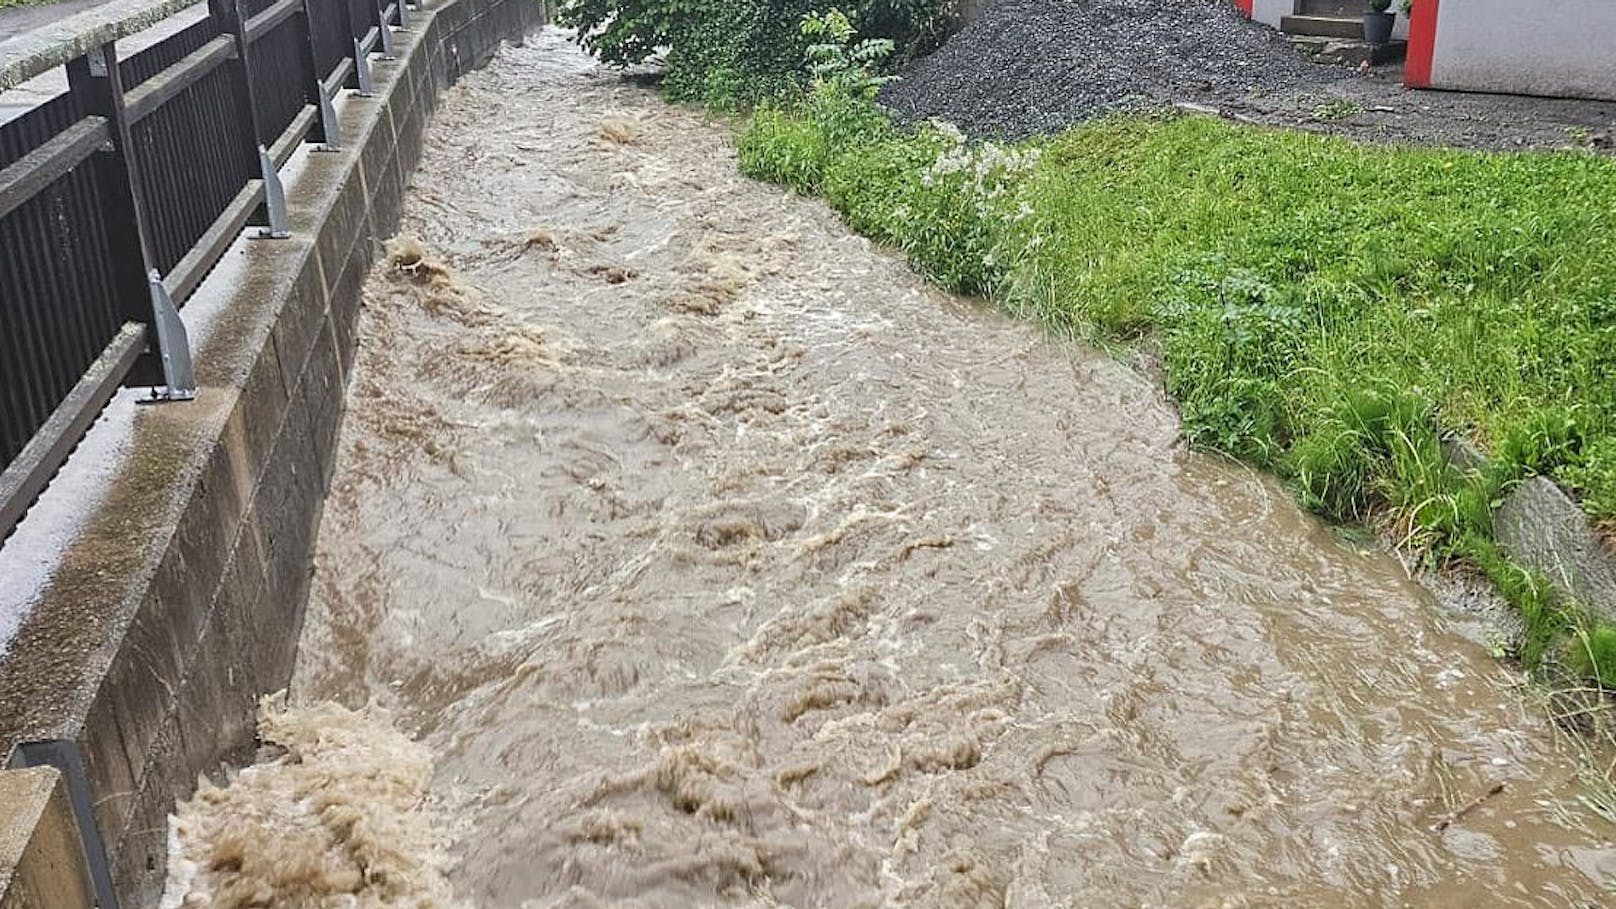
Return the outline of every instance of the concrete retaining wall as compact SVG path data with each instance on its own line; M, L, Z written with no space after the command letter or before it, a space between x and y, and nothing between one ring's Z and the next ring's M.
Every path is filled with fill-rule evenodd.
M1616 4L1608 0L1556 0L1552 3L1509 0L1417 0L1411 34L1406 80L1409 86L1550 96L1616 99Z
M8 752L25 741L70 740L81 750L96 817L123 907L154 905L166 866L166 817L177 799L190 795L199 774L251 756L257 699L289 682L309 582L312 547L329 478L348 371L353 360L360 287L382 240L396 228L405 186L420 154L423 131L442 88L544 19L542 0L441 0L411 17L411 29L396 36L397 61L375 61L375 97L343 99L339 106L344 151L314 153L289 167L287 188L294 235L289 241L239 241L186 311L197 316L208 294L221 295L195 353L201 394L196 402L138 409L124 468L59 559L49 588L28 617L0 668L0 740Z

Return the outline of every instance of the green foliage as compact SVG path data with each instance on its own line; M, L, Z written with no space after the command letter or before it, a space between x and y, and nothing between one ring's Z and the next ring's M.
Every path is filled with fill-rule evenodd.
M951 289L990 295L1055 327L1127 340L1150 336L1161 350L1167 389L1181 405L1186 436L1197 445L1230 453L1287 477L1308 507L1337 520L1379 520L1414 548L1475 563L1492 577L1528 620L1524 662L1554 661L1616 683L1616 630L1597 625L1499 554L1491 540L1491 508L1510 483L1542 473L1570 488L1595 518L1616 527L1616 235L1607 229L1616 188L1616 162L1583 153L1505 154L1364 147L1335 138L1249 128L1209 118L1126 116L1092 122L1040 143L1018 147L967 143L945 125L900 129L855 92L825 85L794 103L760 112L740 142L744 172L824 196L856 229L905 252L918 268ZM1461 432L1487 447L1493 465L1483 473L1455 463L1443 441L1444 430Z
M606 63L621 65L643 62L663 47L671 45L688 22L701 16L715 4L705 0L567 0L559 6L558 19L561 24L580 28L580 40L589 51Z
M1602 687L1616 691L1616 627L1584 620L1577 625L1568 649L1570 666L1581 676L1598 680Z
M1350 119L1363 112L1362 106L1355 102L1348 99L1335 99L1317 106L1312 113L1313 119L1324 122L1332 122Z
M559 21L578 29L581 43L605 62L620 65L642 63L665 51L665 88L671 98L731 107L778 98L802 86L805 74L801 65L811 47L836 44L824 34L804 34L804 19L822 20L820 0L562 0ZM843 41L843 50L874 70L890 59L893 64L932 47L941 38L957 0L848 0L835 15L848 26L847 39L856 33L868 36L866 42Z
M801 24L802 35L812 41L805 53L816 93L830 92L854 98L873 100L881 86L893 78L879 74L879 69L891 55L895 46L891 39L866 39L855 43L856 32L848 17L836 8L823 15L805 15Z

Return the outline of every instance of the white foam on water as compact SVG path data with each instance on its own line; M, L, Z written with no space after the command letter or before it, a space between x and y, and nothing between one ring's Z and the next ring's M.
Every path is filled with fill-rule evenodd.
M329 703L289 708L282 699L266 698L259 719L261 739L286 751L283 755L248 767L222 788L204 781L193 799L178 806L170 824L169 874L161 909L232 909L251 906L360 909L452 909L457 906L448 879L443 827L426 797L434 766L429 750L395 730L386 714L374 709L357 712Z

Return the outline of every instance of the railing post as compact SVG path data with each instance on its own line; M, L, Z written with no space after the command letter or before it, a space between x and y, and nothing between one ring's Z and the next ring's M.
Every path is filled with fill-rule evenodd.
M357 44L358 40L363 37L363 29L353 22L352 7L350 0L333 0L342 13L342 20L347 30L350 44ZM357 57L357 53L352 59L354 64L353 68L344 87L359 89L359 68L362 61Z
M306 103L313 105L320 114L318 122L309 137L309 141L316 141L334 148L337 143L333 142L335 127L332 117L332 110L323 88L323 81L327 73L320 73L315 50L314 41L312 5L321 0L302 0L296 26L299 33L299 43L305 87Z
M209 16L218 23L220 33L230 35L235 45L235 56L224 64L231 71L231 87L236 99L237 115L247 138L246 146L240 153L249 158L256 170L256 149L258 145L276 137L263 137L258 134L255 100L250 67L251 49L245 33L245 20L239 0L208 0Z
M249 172L260 171L265 182L265 204L254 214L253 223L266 225L269 229L260 236L281 238L286 235L271 208L274 201L268 184L275 179L275 171L263 169L263 146L278 137L259 135L256 98L252 82L251 47L246 35L246 20L240 0L208 0L209 14L218 24L221 33L231 35L235 44L236 56L225 64L229 69L232 91L236 98L237 115L246 140L242 153L249 163Z
M390 27L390 20L387 14L387 0L373 0L376 10L376 16L378 31L378 48L384 60L395 60L392 35Z
M70 62L66 68L71 92L78 96L84 113L107 119L112 143L97 156L95 171L103 206L104 225L110 246L115 287L124 318L147 326L147 354L136 363L127 383L133 385L157 385L163 382L159 342L154 327L155 320L147 277L155 262L141 184L132 154L133 144L130 127L124 106L124 94L114 45L109 42Z

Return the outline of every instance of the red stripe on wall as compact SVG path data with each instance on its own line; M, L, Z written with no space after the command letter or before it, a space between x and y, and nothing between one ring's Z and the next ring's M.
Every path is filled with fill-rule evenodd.
M1429 87L1431 83L1434 49L1438 17L1439 0L1415 0L1409 26L1409 41L1404 81L1406 86L1417 88Z
M1253 14L1254 0L1234 0L1235 5L1246 17L1250 18Z

